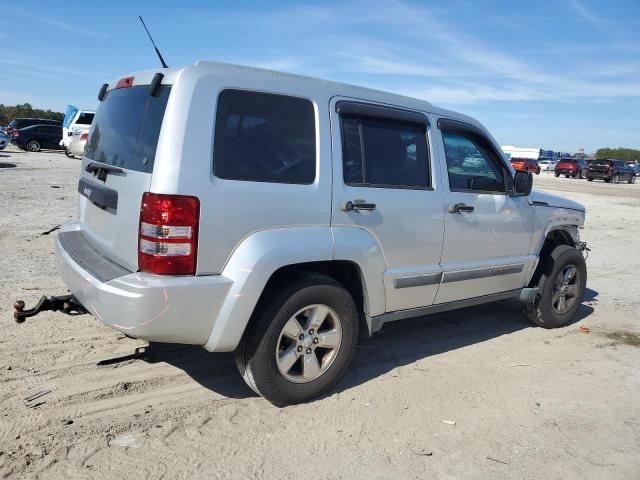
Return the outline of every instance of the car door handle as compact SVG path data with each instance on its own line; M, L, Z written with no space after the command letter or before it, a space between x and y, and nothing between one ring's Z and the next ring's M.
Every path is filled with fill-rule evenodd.
M450 213L456 213L460 214L465 213L471 213L475 210L473 206L466 205L465 203L457 203L455 204L451 204L448 209Z
M342 205L342 211L372 211L376 209L376 204L367 202L363 200L358 199L358 200L344 202Z

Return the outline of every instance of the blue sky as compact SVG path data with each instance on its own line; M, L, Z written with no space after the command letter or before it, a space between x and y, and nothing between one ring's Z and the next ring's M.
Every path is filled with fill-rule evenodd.
M28 102L37 107L64 109L67 103L92 107L101 84L125 73L157 66L157 59L136 16L142 14L169 66L177 66L205 59L252 65L372 87L425 99L437 105L470 114L484 123L500 143L569 151L584 147L588 153L602 146L640 148L640 0L542 0L534 2L449 0L437 2L395 1L292 2L226 1L83 2L65 10L60 2L31 1L5 2L0 7L0 103L9 104Z

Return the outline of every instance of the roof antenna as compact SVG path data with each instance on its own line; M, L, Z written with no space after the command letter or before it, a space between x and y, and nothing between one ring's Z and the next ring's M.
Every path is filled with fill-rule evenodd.
M159 50L156 45L147 28L141 16L139 16L139 20L140 20L152 44L153 45L158 56L163 68L169 68L165 62Z

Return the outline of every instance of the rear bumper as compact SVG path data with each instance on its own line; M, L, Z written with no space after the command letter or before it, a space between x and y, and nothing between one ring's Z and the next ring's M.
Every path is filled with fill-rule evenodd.
M609 173L605 172L596 172L590 171L586 173L588 178L604 179L608 179L612 176Z
M562 169L558 169L556 168L555 172L556 174L565 175L574 175L578 173L578 170Z
M104 261L104 257L92 259L91 246L87 245L85 249L70 249L61 238L65 233L81 231L77 224L68 224L62 228L56 240L56 254L59 273L69 290L88 311L104 324L133 337L152 341L204 345L208 340L219 312L226 298L232 283L229 279L221 275L186 277L159 276L138 272L129 272L111 279L102 271L90 271L93 265ZM78 250L83 254L82 259L78 255Z

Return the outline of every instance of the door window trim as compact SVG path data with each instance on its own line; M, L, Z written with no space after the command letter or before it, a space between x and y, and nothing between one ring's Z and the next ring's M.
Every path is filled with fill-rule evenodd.
M342 164L342 180L344 185L355 188L376 188L408 190L434 191L432 156L430 146L430 123L428 118L424 113L388 106L356 101L340 100L335 103L335 110L338 115ZM397 122L402 122L424 126L426 147L428 172L428 185L424 186L388 184L360 183L345 183L344 178L344 137L342 120L343 116L364 117ZM359 126L361 141L361 152L364 161L365 154L362 142L362 126L360 122Z
M465 122L444 117L437 119L437 126L440 132L444 146L444 132L448 131L465 133L477 138L487 145L489 150L497 160L502 168L505 186L505 191L494 191L469 189L451 188L449 182L449 192L472 193L481 193L510 196L512 192L514 178L511 169L507 167L506 160L503 154L497 151L493 143L482 130L474 125ZM443 157L447 171L447 180L449 180L449 174L446 154L443 150Z

